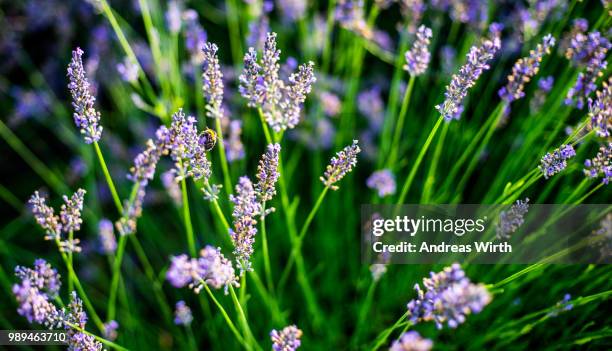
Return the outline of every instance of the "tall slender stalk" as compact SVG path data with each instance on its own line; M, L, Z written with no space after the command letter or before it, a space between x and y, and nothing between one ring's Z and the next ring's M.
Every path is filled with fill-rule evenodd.
M117 192L113 181L108 169L102 153L100 148L98 142L94 142L93 145L100 164L104 174L105 178L113 199L115 205L119 213L123 213L123 209L120 198Z
M227 191L231 191L232 187L231 178L228 165L225 148L221 125L220 118L215 118L215 125L218 141L218 145L219 155L221 162L222 169L224 180L224 184L227 190Z
M413 89L416 76L411 75L409 79L408 85L405 92L401 107L400 112L395 129L390 150L390 154L386 164L387 168L388 167L395 164L399 151L401 135L402 135L404 123L407 112Z

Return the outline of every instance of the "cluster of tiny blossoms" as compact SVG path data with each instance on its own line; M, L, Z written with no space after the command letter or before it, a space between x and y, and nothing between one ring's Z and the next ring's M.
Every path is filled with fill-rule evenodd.
M548 34L543 39L542 43L537 45L536 50L531 50L529 56L520 59L513 65L512 74L508 76L508 82L506 86L501 88L498 93L500 97L509 103L515 100L521 99L525 95L524 90L524 85L531 80L532 77L538 73L541 61L544 55L550 53L550 49L555 45L555 38Z
M417 38L411 50L407 51L405 54L406 63L403 68L408 71L413 76L418 76L423 74L427 69L431 58L431 54L428 47L432 36L432 30L422 24L418 29L416 34Z
M602 145L599 150L599 151L595 157L591 159L587 159L585 162L585 167L584 172L587 177L596 179L594 178L602 177L602 182L607 185L612 177L612 142L610 142L606 145Z
M203 48L203 55L204 59L203 64L203 75L202 73L203 90L204 96L207 100L206 113L208 117L217 118L223 117L223 111L222 107L224 83L223 82L223 76L217 54L218 48L216 44L212 43L206 43Z
M379 197L384 197L388 195L393 195L396 191L396 182L395 177L391 170L387 169L376 171L367 179L366 184L369 188L374 189L377 191Z
M433 320L439 330L445 322L450 328L454 328L465 321L467 314L478 313L491 301L491 295L483 284L472 284L459 265L455 262L452 266L444 268L441 272L435 273L431 272L429 278L423 278L423 284L426 290L422 290L418 283L415 287L418 297L410 301L407 306L410 322L415 323Z
M298 329L295 325L289 325L291 326L284 327L281 331L273 330L269 333L273 344L272 347L273 351L295 351L300 347L301 343L302 330Z
M241 275L245 272L251 270L251 265L250 258L253 252L253 247L257 230L257 218L265 216L274 209L272 208L264 210L266 202L271 200L276 193L275 185L280 176L278 169L280 153L281 148L279 144L269 144L260 161L257 170L257 183L253 184L250 179L246 176L241 177L235 187L235 194L230 194L230 201L235 205L232 213L233 223L233 228L229 230L234 246L234 252Z
M358 141L353 139L353 143L335 154L337 155L332 158L323 175L320 179L326 187L336 191L339 187L334 184L341 180L344 176L350 172L357 163L357 156L361 151L358 145Z
M55 215L54 209L46 204L46 198L39 195L38 190L33 194L29 201L31 209L36 221L45 231L45 240L54 240L58 242L60 246L60 250L66 252L80 252L79 239L64 237L71 233L80 230L80 226L82 222L81 216L81 212L83 208L83 202L86 191L82 189L78 189L70 198L63 196L64 204L62 204L59 216Z
M398 339L393 342L389 350L390 351L430 351L433 346L433 342L429 339L422 338L419 333L415 331L410 331L402 334Z
M12 291L18 303L17 312L31 323L36 323L44 325L50 328L64 328L67 332L68 350L102 350L102 344L96 341L94 337L78 330L86 327L87 317L82 308L82 303L73 290L71 297L71 301L65 308L59 308L52 303L58 296L61 284L59 274L44 259L37 259L34 264L34 268L17 266L14 271L20 281L13 285Z
M175 313L174 324L180 325L189 326L193 320L193 316L190 308L186 305L185 301L181 301L176 302L175 309Z
M166 278L175 288L181 288L185 286L189 286L198 294L205 284L216 289L223 287L227 290L230 285L238 286L234 269L230 260L224 257L219 248L215 248L211 246L207 246L201 250L199 258L189 258L185 253L171 258L171 264L166 274Z
M445 99L443 103L436 106L436 108L447 121L454 119L459 119L460 114L463 105L463 101L467 94L468 89L475 85L476 82L482 73L491 67L487 64L494 56L501 46L501 42L499 36L499 31L495 30L491 39L487 39L483 40L481 46L472 46L467 55L467 63L461 67L458 74L454 74L450 83L447 87L445 94Z
M545 179L547 179L563 170L567 167L567 160L575 156L576 153L572 145L562 145L553 151L548 153L542 157L541 162L539 168L543 175Z
M524 222L524 215L528 212L529 206L529 198L526 198L524 201L518 200L511 206L510 210L501 212L499 217L499 221L496 227L496 235L498 239L505 239L509 238L511 234L515 232Z
M257 54L254 48L250 48L244 57L244 69L239 78L239 90L242 96L248 100L248 106L260 108L268 124L276 132L294 128L299 122L302 107L316 80L313 69L315 63L311 62L300 65L297 72L291 74L286 82L280 78L279 71L280 50L276 48L276 33L267 33L264 45L261 65L258 61Z
M596 92L596 100L589 99L589 129L594 130L597 135L604 138L610 137L612 129L612 78L611 76L607 82L603 82L603 88L599 91Z
M99 140L102 134L103 127L99 125L100 119L100 113L94 108L95 98L91 93L90 86L83 65L82 58L83 52L79 47L72 52L72 59L68 67L67 72L69 79L68 88L72 98L72 105L74 109L73 117L76 124L84 138L85 142L90 144Z

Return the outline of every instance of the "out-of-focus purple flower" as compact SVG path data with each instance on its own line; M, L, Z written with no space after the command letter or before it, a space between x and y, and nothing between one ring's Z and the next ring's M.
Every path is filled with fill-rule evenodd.
M380 131L383 124L385 109L384 101L381 94L380 87L376 86L360 92L357 97L357 105L358 111L368 119L370 130L376 132Z
M176 181L174 174L172 170L165 172L161 174L160 178L165 189L175 206L182 206L182 195L181 190Z
M337 155L332 158L323 175L320 179L326 187L328 187L333 190L337 190L339 188L335 184L341 180L345 175L352 171L353 167L357 165L357 156L361 150L358 145L358 141L353 139L353 143L335 154Z
M10 117L9 123L14 126L25 120L32 118L39 118L45 116L45 113L50 110L51 102L47 92L40 90L25 90L18 87L10 88L10 95L14 98L15 102L13 113Z
M379 281L382 277L387 271L387 266L391 258L389 252L384 252L379 254L377 258L376 263L373 263L369 268L371 274L374 281Z
M248 51L244 56L244 68L243 72L239 77L239 90L241 95L248 101L247 104L250 107L256 107L263 102L263 80L260 76L261 72L261 67L258 62L257 53L253 47L250 47Z
M512 74L508 76L508 82L506 86L501 88L498 93L500 97L508 103L524 97L524 85L531 80L531 78L538 73L540 64L542 59L545 54L549 54L551 48L555 43L555 39L549 34L543 38L543 42L537 45L536 50L531 50L529 56L520 59L513 65Z
M117 248L117 244L113 228L113 224L110 220L104 218L104 219L100 220L98 224L98 234L100 242L102 247L102 251L107 254L113 254Z
M325 91L323 91L318 94L321 105L324 112L328 117L333 117L339 114L342 106L342 102L338 96L332 93Z
M146 193L144 184L140 184L136 191L136 195L133 201L125 201L123 207L123 216L115 223L115 227L120 235L128 235L132 234L136 232L137 224L137 220L142 214L142 207Z
M271 348L275 351L295 351L300 347L301 343L300 339L303 333L303 332L294 325L289 325L291 326L284 327L280 332L274 329L270 332L270 336L273 344Z
M266 39L266 35L270 30L269 20L267 15L264 14L250 22L248 27L249 27L248 35L246 41L248 46L258 49L263 49L264 44Z
M237 261L237 265L240 270L242 275L247 271L252 270L251 265L250 258L253 252L253 247L257 230L256 226L257 222L256 219L261 213L261 205L258 200L255 190L252 183L248 177L242 176L239 180L235 187L235 194L230 195L230 201L235 205L232 213L233 223L233 229L230 229L230 234L234 247L234 254Z
M552 89L554 84L554 76L548 76L538 80L538 88L534 94L530 101L530 108L532 112L538 112L544 104L548 95Z
M571 295L567 293L566 293L561 301L558 301L553 308L547 315L549 317L557 317L560 313L574 309L573 308L573 304L569 301L571 301Z
M394 174L388 169L376 171L367 179L366 184L369 188L374 189L377 191L379 197L384 197L388 195L393 195L396 191L396 183Z
M467 94L468 89L475 85L476 82L482 73L490 68L488 63L499 49L501 45L499 37L495 36L491 39L485 39L479 47L473 46L467 55L467 63L461 67L458 74L453 75L451 82L447 87L445 94L445 101L441 104L435 107L447 121L459 118L460 109Z
M588 126L590 130L594 130L597 135L603 138L607 138L610 137L612 129L612 78L611 76L607 82L603 82L603 86L601 90L596 92L596 99L594 100L589 98L589 124Z
M444 45L440 50L440 61L442 72L446 75L450 75L455 68L456 60L456 49L449 45Z
M418 28L416 36L417 38L411 49L405 53L406 64L404 66L404 70L408 71L413 76L417 76L422 75L426 71L430 61L431 55L428 47L432 36L432 32L431 29L423 25Z
M186 305L185 301L180 301L176 302L174 316L175 314L174 322L176 325L180 325L189 326L193 320L193 316L190 308Z
M307 0L277 0L278 7L282 14L282 18L291 22L296 22L304 17L307 9Z
M374 29L372 35L372 39L374 43L384 50L388 51L392 51L393 49L393 40L390 35L386 31Z
M181 17L181 6L178 0L170 0L168 3L168 7L165 16L168 29L171 33L175 34L180 31L182 22Z
M372 39L372 31L368 26L364 18L364 5L363 0L338 0L335 11L335 19L342 27L359 35L367 39Z
M257 182L254 187L255 191L260 202L264 203L272 199L276 193L275 185L280 175L278 169L279 159L279 155L281 148L280 144L271 144L267 146L267 150L262 156L257 169Z
M567 167L567 160L575 156L576 154L574 149L572 145L562 145L553 151L548 153L542 157L540 166L538 168L542 173L545 179L547 179L563 170Z
M245 153L244 146L241 140L242 126L242 121L238 120L233 120L229 122L228 131L228 137L224 139L224 144L226 152L226 157L228 162L232 162L243 159L245 157Z
M402 334L398 339L393 342L389 350L390 351L430 351L433 346L433 342L429 339L422 338L419 333L415 331L409 331Z
M203 93L207 101L206 112L207 116L213 118L223 118L223 113L222 104L224 87L223 80L223 76L217 54L218 48L216 44L212 43L206 43L203 48L204 55L202 81L203 83Z
M552 76L546 76L548 77L541 78L538 82L538 88L545 92L550 92L552 89L554 82L554 77Z
M574 105L581 110L584 106L585 99L589 97L592 92L596 90L596 82L599 77L602 76L607 66L606 55L608 51L612 46L609 40L597 31L586 33L576 33L572 38L565 54L568 59L575 65L579 67L584 66L584 71L579 73L576 83L568 92L565 101L566 105Z
M82 58L83 51L79 48L72 52L72 59L67 70L67 75L70 81L68 85L72 98L72 105L74 109L73 117L76 124L84 138L85 142L89 144L99 140L102 133L103 127L99 125L100 119L100 113L94 108L95 98L90 91L90 86L83 67Z
M132 61L126 56L122 62L118 63L116 67L118 72L123 80L130 83L134 83L138 80L139 70L138 64Z
M60 289L60 277L56 270L51 267L44 259L37 259L33 268L17 266L15 269L15 275L19 278L20 282L13 285L12 291L16 298L18 305L17 313L27 319L30 324L34 322L51 327L57 325L59 314L57 308L49 301L56 297Z
M397 2L399 2L402 15L409 24L408 27L408 31L413 34L421 22L426 6L423 0L401 0Z
M146 144L146 148L135 157L134 161L134 165L130 168L130 172L127 177L130 181L146 186L150 180L154 178L156 167L163 151L152 139L148 139Z
M411 323L434 320L438 329L442 329L444 322L451 328L455 328L464 322L467 315L480 312L491 300L491 295L483 284L473 284L465 274L459 264L455 263L449 267L444 268L441 272L436 273L430 272L430 278L423 278L423 284L426 290L422 290L418 283L415 287L418 297L410 301L407 306Z
M118 333L117 331L119 327L118 321L112 320L104 324L104 328L103 335L105 339L112 341L116 340Z
M200 293L204 283L216 289L223 287L227 288L231 285L238 286L233 266L229 260L224 257L219 248L215 248L211 246L207 246L201 250L199 258L190 258L184 254L177 256L171 257L171 264L166 274L166 278L174 287L179 288L189 285L196 293Z
M591 237L595 242L594 245L599 247L600 259L604 262L608 262L609 259L612 258L612 213L608 213L600 222L600 227L592 232Z
M585 162L585 167L584 172L587 177L591 178L595 178L602 177L602 182L607 185L612 177L612 142L610 142L606 145L602 145L596 155L593 159L587 159Z
M502 211L499 216L499 220L496 226L496 235L498 239L506 239L510 238L510 235L516 231L524 222L524 215L528 212L529 206L529 198L526 198L524 201L518 200L511 207L508 211Z
M197 65L201 64L204 59L202 49L207 40L207 35L199 22L199 17L196 11L192 9L189 9L184 11L182 15L184 26L185 47L190 54L192 63Z
M476 29L482 28L487 21L488 13L488 3L478 0L455 0L450 2L451 7L450 16L454 21L458 21L462 23L465 23Z

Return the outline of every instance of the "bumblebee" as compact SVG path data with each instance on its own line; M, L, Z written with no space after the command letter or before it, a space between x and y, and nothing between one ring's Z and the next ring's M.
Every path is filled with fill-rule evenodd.
M204 147L207 152L212 150L216 144L217 140L217 136L215 132L211 129L207 128L203 133L204 143Z

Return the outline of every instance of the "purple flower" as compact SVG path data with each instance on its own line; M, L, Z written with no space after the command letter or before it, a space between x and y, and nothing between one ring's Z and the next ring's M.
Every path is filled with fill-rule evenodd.
M450 2L451 6L450 16L452 20L461 22L462 23L466 23L475 28L480 28L487 21L488 5L487 3L479 0L455 0Z
M417 27L421 22L426 6L423 0L403 0L399 1L400 7L401 12L406 21L409 22L408 29L409 33L414 33Z
M433 346L433 342L429 339L422 338L418 332L414 331L410 331L402 334L399 339L394 341L390 347L389 351L430 351Z
M589 99L589 116L590 118L588 127L592 130L595 130L596 134L602 138L606 138L610 137L612 129L612 76L607 82L603 81L603 88L599 91L596 92L596 100Z
M444 268L441 272L436 273L430 272L430 278L423 278L423 284L426 290L422 290L418 283L414 286L417 293L417 298L410 301L407 306L411 323L434 320L438 329L442 329L445 322L450 328L454 328L465 321L467 315L480 312L491 300L491 295L483 284L472 284L459 265L455 262L452 266Z
M307 0L278 0L278 6L282 14L283 18L291 22L295 22L303 18L306 12L307 8Z
M377 85L371 88L360 92L357 98L357 107L360 113L364 115L369 120L369 129L375 132L380 131L384 120L385 106L382 98L380 89Z
M104 219L100 220L98 224L98 233L100 242L102 246L102 251L107 254L113 254L117 248L117 244L113 229L113 224L110 220L104 218Z
M269 21L268 16L264 14L255 19L248 24L249 30L247 41L247 45L254 48L258 49L262 49L266 40L266 35L270 30Z
M67 332L68 346L68 350L72 350L77 351L77 350L100 351L102 350L102 344L95 339L92 335L81 332L74 328L77 327L84 330L87 322L87 314L83 311L82 302L77 296L76 292L73 291L71 295L71 301L63 312L62 310L64 327Z
M54 209L46 204L46 198L39 195L37 190L31 197L29 201L33 215L36 221L46 232L45 240L52 240L59 239L62 231L62 225L59 219L59 217L54 214Z
M388 169L384 169L375 172L367 179L366 184L369 188L377 190L379 197L384 197L388 195L393 195L396 191L396 183L394 174Z
M193 316L190 308L186 304L183 300L177 302L175 306L175 310L174 315L175 313L174 324L179 325L189 326L193 320Z
M270 332L270 336L273 344L271 348L275 351L295 351L300 347L301 343L300 339L303 333L303 332L294 325L289 325L291 326L284 327L280 332L274 329Z
M358 145L358 141L354 139L352 145L347 146L342 150L338 152L334 158L333 156L329 165L328 165L324 174L320 179L325 186L337 191L338 187L335 184L343 178L347 174L348 174L357 163L357 156L361 150Z
M104 324L104 328L103 335L107 340L113 341L116 340L116 339L118 335L117 330L119 327L118 321L112 320Z
M497 94L508 103L524 97L524 85L531 80L531 78L538 73L540 64L542 59L545 54L549 54L551 48L555 43L555 39L549 34L543 38L543 42L537 45L536 50L531 50L529 56L520 59L513 65L512 74L508 76L508 82L506 86L501 88Z
M367 39L372 38L372 31L368 26L364 18L364 4L363 0L338 0L335 11L335 19L342 27L359 35Z
M134 158L134 165L130 168L130 172L127 177L130 180L135 183L139 183L143 187L147 185L149 181L153 179L154 177L157 164L162 154L163 149L158 147L158 145L150 138L146 143L146 148Z
M174 287L179 288L189 285L196 293L200 293L204 283L216 289L223 287L227 288L231 285L238 286L233 266L229 260L223 256L219 248L215 248L211 246L207 246L201 250L199 258L190 258L184 254L177 256L171 257L171 264L166 274L166 278Z
M468 89L475 85L476 81L484 71L489 69L488 61L492 59L497 51L500 49L500 40L496 35L492 40L484 39L480 47L473 46L467 55L467 63L461 67L458 74L453 75L451 82L446 88L445 97L445 101L441 104L435 107L447 121L459 118L464 98L466 97Z
M548 77L541 78L538 82L538 88L544 92L548 92L547 93L551 91L554 83L554 77L552 76L546 76Z
M248 177L242 176L236 185L235 190L235 194L230 195L230 201L235 205L232 213L233 221L233 229L230 229L230 234L234 247L234 254L236 257L237 265L241 272L241 276L245 272L251 270L251 265L250 258L253 252L254 238L257 232L256 225L257 224L256 217L261 215L261 205L258 200L257 195L252 183Z
M257 169L257 182L254 188L260 202L264 203L271 200L276 193L275 185L280 176L278 169L279 159L279 155L281 148L280 144L271 144L267 146L267 150L262 156Z
M228 137L224 141L225 148L227 161L231 163L232 162L243 159L245 157L245 153L244 146L241 140L242 126L242 122L239 120L233 120L229 122L228 130Z
M432 36L432 30L422 24L418 29L416 34L417 38L411 49L405 53L406 64L403 68L413 76L417 76L422 75L426 71L430 61L431 55L428 47Z
M80 225L82 224L81 213L83 208L83 204L84 196L86 192L84 189L78 189L76 193L74 193L69 199L65 194L63 197L64 203L61 207L60 214L60 218L62 223L62 227L65 232L78 231L80 230Z
M499 220L496 226L496 235L498 239L506 239L510 238L510 235L516 231L524 222L524 215L528 212L529 206L529 198L526 198L524 201L518 200L511 206L510 210L506 211L502 211L499 216Z
M203 61L203 54L202 49L207 40L207 35L199 22L199 17L196 11L191 9L188 9L183 12L182 16L184 25L185 47L190 54L192 63L195 64L201 64Z
M544 104L546 99L553 87L554 83L554 76L548 76L538 80L538 88L530 101L530 108L533 113L539 111Z
M561 145L560 147L542 157L540 166L538 167L543 174L545 179L547 179L555 174L559 173L567 167L567 160L575 156L576 154L574 149L572 145Z
M74 109L73 117L76 124L84 138L86 143L90 144L99 140L101 136L103 128L99 125L100 119L100 113L94 108L95 98L90 91L90 86L83 67L82 58L83 51L79 48L72 52L72 60L68 67L67 72L69 80L68 88L72 97L72 105Z
M179 32L181 28L181 4L176 0L170 0L168 3L168 7L165 16L168 29L171 33L175 34Z
M337 95L326 91L321 91L318 95L324 113L329 117L333 117L339 114L342 106L340 99Z
M182 194L180 188L175 180L174 174L172 170L165 172L161 174L160 178L165 189L175 206L182 206Z
M58 293L61 285L59 274L44 259L37 259L33 268L17 266L14 272L21 282L13 285L12 291L16 298L18 305L17 313L26 318L30 324L34 322L51 327L57 325L58 321L59 312L55 306L50 302Z
M579 73L576 83L568 92L565 101L566 105L576 105L577 108L582 109L584 105L584 101L592 92L596 90L596 82L606 69L607 65L606 56L607 52L611 47L611 42L597 31L593 31L586 34L580 32L575 34L571 39L570 44L566 51L565 55L575 65L579 67L585 66L585 70Z
M261 72L261 66L258 64L257 53L254 48L250 47L248 51L244 56L244 68L243 72L239 77L239 92L248 101L247 105L250 107L256 107L263 102L263 82L260 76Z
M118 63L115 67L123 80L130 83L135 83L138 79L139 72L139 68L138 64L132 61L127 57L125 57L122 62Z
M586 159L584 172L587 177L595 179L601 176L602 178L602 182L607 185L612 177L612 142L610 142L606 145L602 145L599 149L599 151L593 159Z
M561 301L558 301L553 308L547 315L549 317L556 317L560 314L559 313L573 309L573 304L569 301L571 301L571 295L567 293L566 293Z
M202 49L204 54L202 81L203 81L203 93L207 101L206 112L207 116L213 118L219 118L223 117L223 110L221 106L222 105L224 84L223 83L223 75L221 71L217 54L218 48L216 44L212 43L206 43Z

